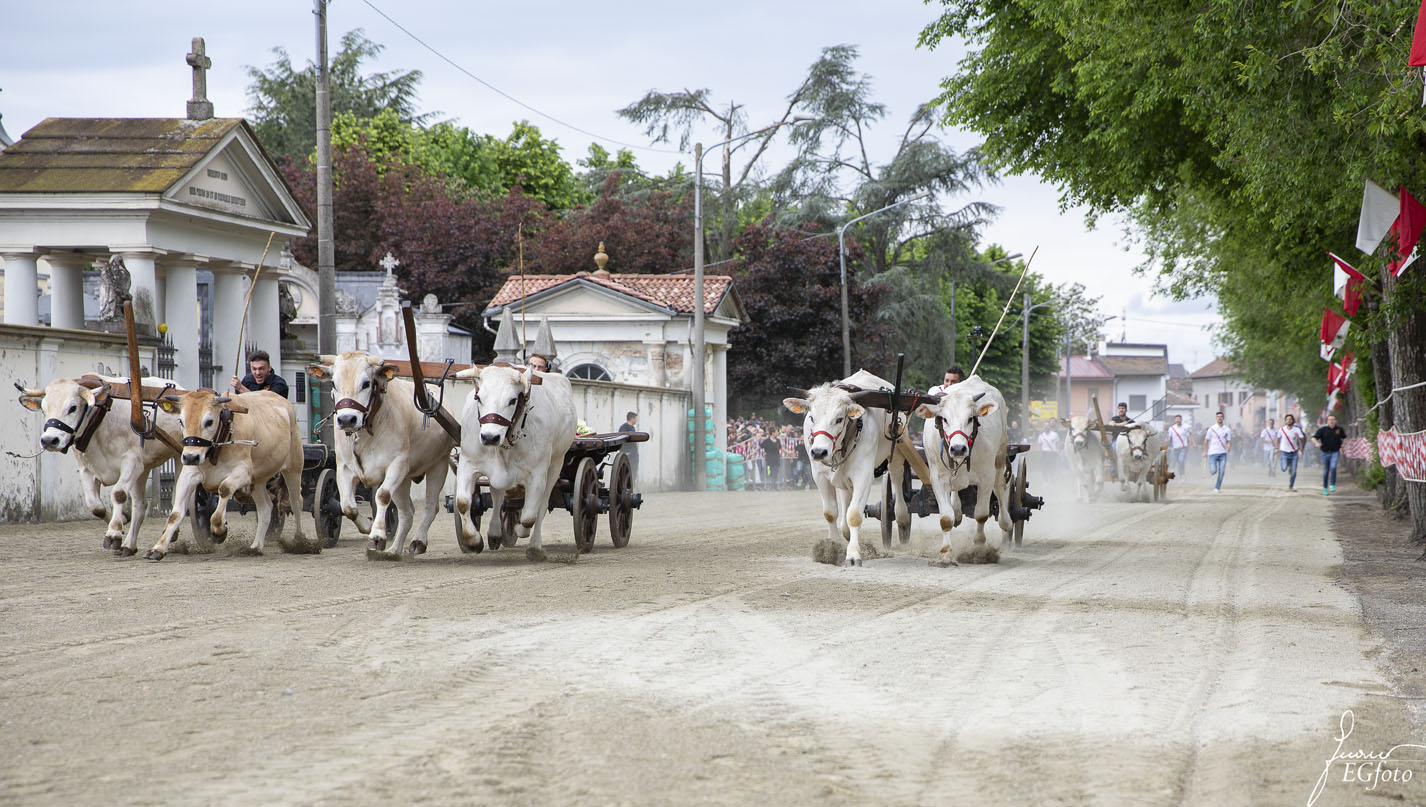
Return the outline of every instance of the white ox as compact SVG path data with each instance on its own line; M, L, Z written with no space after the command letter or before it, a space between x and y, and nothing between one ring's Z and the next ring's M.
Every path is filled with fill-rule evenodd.
M20 401L27 409L44 412L48 418L39 438L43 450L64 453L74 448L86 505L95 517L109 520L102 547L127 557L136 554L137 536L146 515L147 501L145 488L148 473L178 455L157 437L143 441L130 427L130 401L108 397L104 392L109 385L123 385L128 379L101 377L106 386L91 390L74 379L55 379L42 390L22 389ZM178 443L183 435L177 416L159 410L157 426ZM143 386L160 387L173 382L148 376L140 381ZM100 485L112 485L108 513L100 495ZM131 513L126 534L124 529L126 504ZM82 437L84 449L78 448Z
M963 519L959 492L972 484L976 486L975 519L978 525L974 544L985 544L985 523L989 517L990 498L993 493L998 501L998 524L1002 531L1002 548L1013 527L1009 512L1006 475L1008 435L1005 403L1000 392L977 375L973 375L946 389L938 403L918 405L915 413L925 419L923 434L931 485L938 504L942 541L939 555L942 563L952 563L951 529Z
M844 538L847 542L846 566L861 566L860 531L865 503L875 486L875 470L888 456L892 445L887 434L891 415L882 409L868 409L855 402L849 392L831 382L811 389L805 398L789 396L783 403L794 414L804 414L803 440L810 458L812 475L821 496L830 539ZM890 388L890 383L863 370L837 383L867 390ZM896 519L900 526L910 527L910 514L905 501L897 496ZM901 490L905 464L898 460L890 463L894 489Z
M523 488L523 505L515 524L516 539L530 539L526 554L529 560L544 560L541 528L552 486L556 483L567 452L574 440L577 422L570 381L563 375L501 365L462 369L455 377L474 380L475 388L467 397L461 417L461 442L456 481L457 541L463 552L481 552L484 543L471 516L478 474L488 477L492 503L489 531L492 545L502 536L501 513L507 493Z
M1080 501L1089 501L1097 498L1103 481L1104 448L1098 431L1090 431L1087 416L1075 416L1064 423L1068 428L1066 443L1066 451L1071 471L1076 483L1077 497Z
M182 468L175 485L174 504L163 533L146 557L151 560L162 560L177 533L199 485L220 495L210 522L211 534L220 540L227 535L226 514L228 501L239 492L250 496L257 510L257 532L250 549L262 551L275 504L265 485L274 475L281 474L290 501L294 503L295 540L302 541L301 500L302 445L294 408L286 398L269 391L256 391L225 397L209 389L200 389L177 396L165 396L162 405L178 413L184 430Z
M307 369L314 378L331 378L333 386L337 482L343 514L369 536L368 549L385 552L387 546L386 519L388 508L395 502L399 520L389 554L401 553L414 522L414 507L411 495L411 483L426 480L423 520L411 543L410 553L425 553L429 528L437 513L455 442L435 420L427 421L414 403L414 381L396 377L397 368L378 357L351 350L338 356L324 355ZM376 505L375 518L358 512L354 490L358 482L373 489Z
M1130 496L1130 501L1149 501L1151 496L1148 475L1153 463L1155 449L1152 432L1143 425L1139 425L1124 433L1115 446L1118 470L1122 487L1134 486Z

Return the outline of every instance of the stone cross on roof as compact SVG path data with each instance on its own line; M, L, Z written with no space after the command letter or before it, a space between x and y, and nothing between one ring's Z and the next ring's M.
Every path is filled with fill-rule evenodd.
M211 60L206 56L204 38L195 36L192 40L192 51L186 55L186 61L193 69L193 98L187 102L187 118L191 120L206 120L213 117L213 103L206 98L206 70L211 67Z
M386 271L388 280L392 279L394 269L401 263L388 251L379 263Z

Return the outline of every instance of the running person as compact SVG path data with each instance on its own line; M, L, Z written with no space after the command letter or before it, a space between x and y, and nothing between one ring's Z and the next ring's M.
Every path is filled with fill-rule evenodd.
M1230 428L1224 425L1224 415L1221 411L1216 414L1216 422L1205 431L1204 452L1204 457L1208 461L1210 474L1216 474L1215 493L1220 491L1227 465L1227 461L1232 441L1232 432Z
M1321 450L1323 477L1323 496L1335 492L1336 472L1340 449L1346 438L1345 431L1339 426L1335 415L1329 415L1325 426L1320 427L1312 438L1312 442Z
M1274 454L1276 450L1277 432L1275 425L1275 419L1270 418L1258 437L1258 445L1266 460L1267 467L1270 477L1275 475Z
M1170 447L1173 452L1177 470L1177 476L1181 479L1185 478L1185 467L1186 457L1190 443L1190 431L1182 425L1182 415L1176 415L1173 423L1168 430Z
M1280 470L1289 473L1289 491L1294 489L1302 447L1305 440L1305 435L1302 429L1297 426L1294 415L1289 414L1284 417L1284 425L1279 431L1278 447L1280 454Z

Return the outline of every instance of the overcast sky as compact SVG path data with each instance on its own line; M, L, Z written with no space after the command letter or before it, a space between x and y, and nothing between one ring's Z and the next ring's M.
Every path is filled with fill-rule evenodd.
M648 89L709 88L717 100L742 103L753 128L780 117L786 99L824 46L852 43L861 51L860 68L873 77L876 95L891 112L873 136L873 162L885 162L915 106L938 95L940 78L953 70L961 50L945 44L935 51L916 49L916 36L937 10L913 0L883 0L874 4L841 0L684 4L631 0L615 3L530 2L517 4L440 3L433 0L333 0L328 14L333 51L344 32L358 27L386 50L367 70L422 70L420 106L473 129L504 136L515 120L528 119L561 144L566 160L583 157L592 138L513 103L471 79L377 14L378 8L457 65L541 112L600 136L612 152L622 143L648 146L639 128L620 120L613 111L641 97ZM212 63L207 89L218 116L241 116L247 111L248 66L268 66L273 46L282 46L301 65L314 58L313 4L307 0L252 0L239 4L68 0L64 2L12 4L5 12L6 46L0 53L0 120L13 139L47 117L182 117L191 91L191 71L184 59L193 36L203 36ZM1033 177L1010 177L951 203L982 199L1003 208L982 239L1028 255L1039 245L1033 268L1054 283L1080 281L1101 300L1103 314L1121 316L1107 325L1111 338L1170 344L1170 359L1195 369L1213 359L1212 341L1204 327L1217 321L1211 301L1175 302L1154 293L1152 280L1132 273L1144 257L1126 241L1116 220L1090 231L1081 210L1059 211L1057 190ZM636 149L639 164L657 173L690 156ZM971 133L946 129L941 137L958 151L974 147L979 139ZM722 139L711 126L700 138L709 143ZM790 152L772 154L774 166Z

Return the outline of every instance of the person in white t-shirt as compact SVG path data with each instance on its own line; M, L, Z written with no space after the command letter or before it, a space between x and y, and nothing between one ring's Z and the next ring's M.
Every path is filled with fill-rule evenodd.
M1220 491L1226 469L1228 455L1231 448L1232 436L1231 429L1224 424L1224 415L1221 411L1216 414L1215 424L1206 429L1204 443L1204 457L1208 460L1210 474L1216 474L1215 493Z
M1182 423L1182 415L1176 415L1173 424L1168 428L1167 433L1170 448L1173 454L1177 469L1177 478L1185 479L1185 465L1186 457L1190 443L1190 432Z
M1270 418L1258 437L1258 444L1261 452L1265 459L1270 478L1275 475L1276 467L1274 455L1277 449L1278 435L1275 425L1275 419Z
M943 393L951 386L964 380L965 374L963 370L957 365L952 365L946 372L943 379L943 383L932 387L928 390L928 394L935 395L939 395Z
M1289 414L1284 417L1284 426L1279 430L1277 447L1280 453L1280 469L1289 474L1289 490L1294 490L1301 450L1306 440L1305 432L1296 424L1294 415Z

